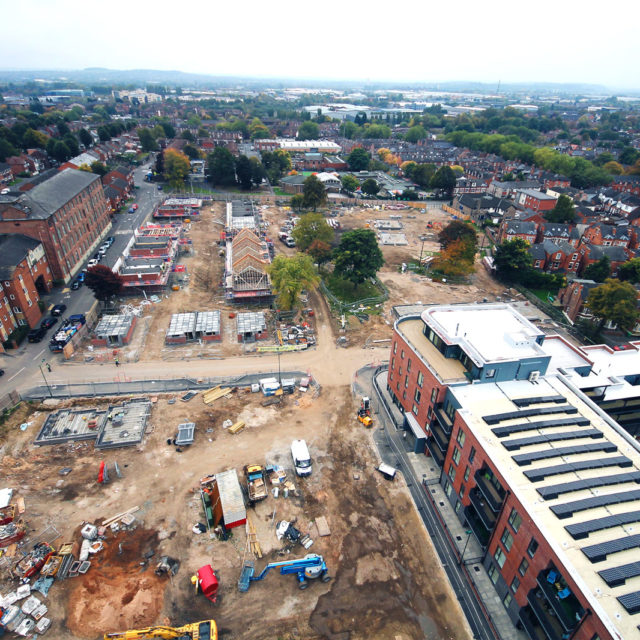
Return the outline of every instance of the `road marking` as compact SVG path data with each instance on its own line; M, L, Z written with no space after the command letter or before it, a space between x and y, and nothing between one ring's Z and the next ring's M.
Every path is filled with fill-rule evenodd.
M44 354L45 349L44 347L38 354L36 354L35 358L41 357L40 356L43 352Z
M24 367L21 369L15 374L9 378L8 378L7 382L11 381L14 378L18 375L23 371L25 370L25 367Z

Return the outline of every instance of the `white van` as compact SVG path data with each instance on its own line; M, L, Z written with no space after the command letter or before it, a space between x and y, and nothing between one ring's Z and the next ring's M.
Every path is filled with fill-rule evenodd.
M312 472L312 464L308 448L304 440L294 440L291 445L291 452L294 466L297 476L309 476Z

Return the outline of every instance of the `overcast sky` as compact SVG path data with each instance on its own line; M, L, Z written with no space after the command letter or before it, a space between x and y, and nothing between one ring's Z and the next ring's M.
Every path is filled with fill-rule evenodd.
M640 89L639 0L621 0L609 3L592 0L538 0L438 1L433 0L313 2L302 0L194 0L181 2L129 0L0 0L3 27L0 31L0 67L74 69L97 66L115 69L159 69L223 75L429 82L457 81L505 82L579 82Z

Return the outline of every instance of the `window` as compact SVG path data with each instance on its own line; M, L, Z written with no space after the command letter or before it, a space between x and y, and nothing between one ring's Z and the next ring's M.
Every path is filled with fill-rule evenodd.
M396 388L398 392L399 390L399 383L400 385L399 381L397 382L396 383Z
M466 491L466 486L463 484L462 483L459 494L461 500L464 496Z
M399 376L402 376L403 375L403 371L401 366L400 368L399 366L398 371Z
M407 364L407 372L409 372L411 371L411 367L412 363L411 359L409 357Z
M510 551L514 540L512 535L509 529L505 528L501 537L501 541L505 548L508 553Z
M401 350L401 356L400 354L401 359L404 359L405 355L405 354L404 350Z
M449 468L448 475L452 482L456 481L455 480L456 472L456 468L452 465L454 464L450 464Z
M455 502L457 503L456 504L454 510L456 514L458 514L461 508L461 503L459 500Z
M461 448L463 448L465 440L465 434L462 428L459 428L456 440L460 447Z
M525 576L526 573L528 569L529 564L527 560L523 558L518 569L518 571L521 576Z
M406 400L406 391L403 391L403 400Z
M491 564L490 568L489 566L488 574L493 584L495 585L497 581L499 576L499 572L495 565Z
M421 394L420 390L416 388L414 395L414 399L416 403L419 403L421 398Z
M445 491L445 493L448 498L451 496L452 492L452 487L450 483L448 482L446 482Z
M391 363L391 370L395 369L395 358L392 358Z
M417 383L418 387L422 388L424 377L422 372L418 372L417 379Z
M468 465L465 470L464 476L464 480L465 482L468 481L470 474L470 468Z
M12 294L10 294L9 297L11 300L15 300L15 296Z
M511 591L515 594L519 588L520 582L517 576L515 576L512 581L510 587Z
M394 342L393 347L393 353L396 354L397 352L397 342Z
M522 522L522 518L515 509L512 509L510 515L508 519L509 524L511 525L515 533L517 533L519 529Z
M532 538L527 549L527 551L528 555L532 558L534 557L538 547L539 546L535 538Z
M504 606L508 609L509 606L513 598L512 597L511 593L507 593L504 598L503 601Z
M389 381L392 381L393 379L393 371L390 370L389 373Z
M413 411L414 415L417 415L418 411L418 409L417 405L414 404L412 408L412 413Z
M474 460L476 452L475 448L473 447L472 446L469 456L469 463L472 464Z
M496 369L492 368L494 369L489 369L486 371L485 378L494 378L496 373Z
M498 546L494 554L494 558L499 567L502 568L504 565L506 560L506 556L504 552L501 547Z
M407 375L405 375L404 385L406 389L408 386L409 376Z
M460 450L456 447L454 447L454 451L452 455L452 459L455 464L458 465L461 457Z
M434 387L431 394L431 402L434 403L435 403L437 397L438 389L435 387Z

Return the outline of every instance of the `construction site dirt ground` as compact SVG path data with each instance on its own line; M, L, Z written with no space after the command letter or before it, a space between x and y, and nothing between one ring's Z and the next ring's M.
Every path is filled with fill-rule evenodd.
M341 638L470 639L466 622L401 477L389 483L374 469L378 459L372 444L372 434L355 421L356 404L347 388L334 387L315 398L300 394L286 396L282 406L262 407L263 396L240 391L207 407L198 395L189 402L168 403L169 396L158 397L153 406L147 436L139 447L99 452L87 443L38 448L31 444L51 407L24 408L8 420L0 446L4 485L13 487L26 503L25 519L31 538L52 524L60 534L56 544L78 539L82 522L99 522L137 505L137 526L133 531L108 532L104 550L91 557L92 566L85 575L54 583L46 600L53 626L46 635L52 640L72 637L94 639L107 632L161 623L179 624L211 617L217 621L223 638ZM258 570L267 562L306 555L302 546L287 549L275 536L275 524L281 520L295 520L297 528L315 539L310 551L325 556L333 581L312 583L306 591L299 591L295 578L272 572L243 595L236 590L246 546L245 527L233 529L233 536L225 542L192 532L193 525L204 520L198 489L200 477L217 472L258 462L283 464L297 488L297 496L268 498L248 510L265 557L255 560ZM215 605L194 592L190 577L199 567L210 562L216 571L221 585L219 602ZM292 478L290 444L293 438L306 438L313 460L313 475L307 478ZM179 452L166 441L174 437L179 422L196 422L195 443ZM180 570L172 579L154 575L155 563L165 554L181 560ZM125 476L102 486L96 483L100 460L112 465L116 459ZM246 428L234 436L221 427L225 419L246 421ZM325 515L332 535L320 538L313 520ZM16 588L6 581L2 570L0 593ZM60 404L96 406L95 399ZM25 432L17 427L27 419L30 423ZM68 475L59 475L63 466L73 469Z

